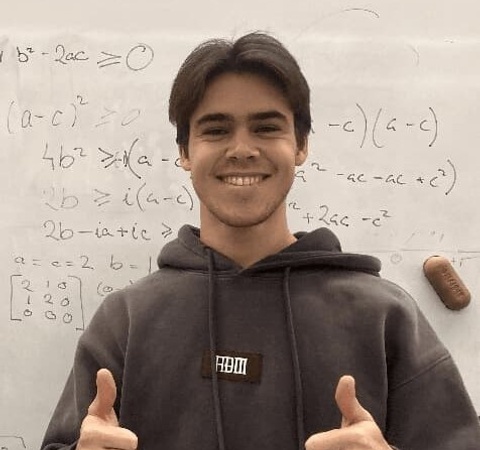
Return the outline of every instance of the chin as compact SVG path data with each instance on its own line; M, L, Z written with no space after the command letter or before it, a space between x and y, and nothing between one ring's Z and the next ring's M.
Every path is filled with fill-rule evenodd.
M282 201L270 201L266 200L262 203L258 203L254 205L229 205L224 202L220 203L206 202L202 202L201 210L203 210L203 216L212 223L216 222L232 228L250 228L269 223L274 222L283 215Z
M225 225L234 228L249 228L257 226L266 223L272 216L275 211L266 211L261 214L237 215L219 214L215 214L216 219Z
M260 220L254 221L247 219L243 220L239 219L235 219L233 220L227 220L223 221L224 224L232 228L242 229L251 228L260 225L265 222L264 220Z

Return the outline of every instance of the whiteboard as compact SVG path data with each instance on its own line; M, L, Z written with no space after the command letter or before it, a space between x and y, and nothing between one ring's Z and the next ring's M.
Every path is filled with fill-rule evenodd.
M479 295L480 247L476 233L480 225L478 171L480 56L478 5L471 0L452 3L428 1L357 2L353 1L255 2L251 0L229 4L212 0L196 3L172 1L47 2L13 2L0 16L0 163L1 187L0 250L2 255L0 321L0 446L10 449L37 449L71 365L76 341L105 295L155 270L157 254L184 223L198 224L198 204L187 176L178 166L175 131L166 118L171 81L184 58L197 43L211 36L232 37L257 29L268 30L284 41L298 59L312 88L313 129L308 161L297 170L295 184L288 200L288 214L292 231L328 227L340 237L344 250L377 255L383 262L383 275L410 291L456 360L475 405L480 414L480 362ZM472 305L459 312L447 311L421 273L424 259L433 254L447 255L472 293Z

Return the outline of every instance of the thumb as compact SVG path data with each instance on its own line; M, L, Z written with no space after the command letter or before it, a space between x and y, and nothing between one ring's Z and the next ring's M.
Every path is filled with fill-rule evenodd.
M341 377L338 383L335 396L336 403L342 415L342 420L341 429L363 421L374 421L374 420L370 413L361 405L356 396L355 380L351 375L346 375Z
M116 414L113 408L116 398L117 390L115 381L111 372L107 369L103 368L98 371L96 379L97 392L95 397L88 409L88 414L95 416L105 421L109 425L118 426L119 424Z

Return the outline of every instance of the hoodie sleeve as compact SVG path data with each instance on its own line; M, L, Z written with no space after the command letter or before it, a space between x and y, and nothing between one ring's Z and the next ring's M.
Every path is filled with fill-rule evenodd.
M122 330L128 330L128 324L127 315L121 307L121 302L114 302L114 296L106 299L96 312L89 325L80 338L77 347L72 368L61 396L49 424L41 446L42 450L69 449L74 449L79 438L81 424L87 413L88 408L96 394L96 372L102 367L108 368L112 373L117 385L117 399L115 407L118 415L120 399L124 352L126 345Z
M402 450L480 450L480 423L457 368L451 356L439 339L413 300L405 293L406 300L392 310L385 325L389 378L388 417L386 432L388 442Z

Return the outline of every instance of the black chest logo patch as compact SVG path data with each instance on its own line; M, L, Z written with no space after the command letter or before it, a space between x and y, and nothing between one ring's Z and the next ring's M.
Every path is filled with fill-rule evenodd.
M215 357L215 367L218 379L232 381L257 383L261 381L262 369L262 355L258 353L252 353L233 351L219 351ZM206 378L212 378L211 352L207 349L203 354L201 375Z

